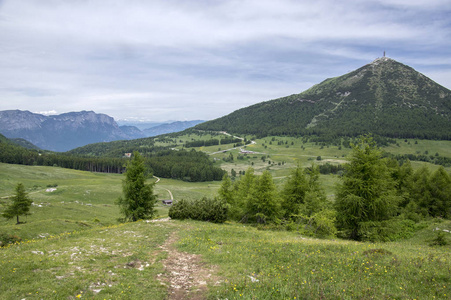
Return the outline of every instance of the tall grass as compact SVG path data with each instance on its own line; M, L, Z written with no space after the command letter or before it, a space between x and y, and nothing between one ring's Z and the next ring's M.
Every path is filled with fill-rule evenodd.
M220 267L224 284L218 288L211 288L211 299L370 299L449 299L451 294L451 265L450 248L432 248L424 244L406 242L380 244L362 243L339 240L322 240L305 238L294 233L282 232L259 231L255 228L234 224L218 225L193 222L192 230L181 231L182 238L179 243L179 249L202 254L207 261Z

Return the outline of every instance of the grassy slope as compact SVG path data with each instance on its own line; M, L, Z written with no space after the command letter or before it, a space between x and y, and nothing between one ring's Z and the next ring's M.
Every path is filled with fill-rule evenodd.
M15 226L15 220L7 220L0 217L0 232L17 235L25 240L38 238L70 231L86 229L117 224L117 220L120 216L120 212L114 202L122 193L122 183L123 175L95 173L86 172L53 167L28 166L5 164L0 163L0 204L7 204L8 200L4 198L13 195L17 183L22 182L26 188L30 198L34 201L30 211L32 215L27 217L20 216L20 220L26 223L19 226ZM156 184L154 190L160 200L171 198L167 190L171 191L175 199L196 199L204 196L213 197L219 187L220 182L190 183L162 178L160 182ZM168 207L158 202L156 206L158 216L167 216ZM46 192L47 185L57 185L55 192ZM148 181L154 182L155 178Z
M212 298L245 299L420 299L448 299L451 294L451 260L449 255L451 247L433 248L426 245L433 225L423 230L416 239L394 243L376 244L337 240L323 240L304 238L292 232L279 232L259 231L255 228L234 224L216 225L205 223L192 223L191 229L182 231L179 246L182 250L202 254L207 261L220 266L221 274L225 281L221 287L212 290ZM451 228L451 223L447 222L438 226Z
M140 222L61 234L40 240L32 241L0 250L0 262L2 284L0 290L3 299L73 299L78 298L101 299L144 299L152 295L151 299L164 299L168 288L159 283L157 274L164 273L163 259L168 255L158 248L172 231L177 230L179 238L177 245L180 251L201 254L206 268L216 264L217 275L222 282L220 286L209 286L209 299L406 299L448 299L451 292L451 260L449 254L451 247L432 248L427 245L432 227L439 226L451 229L450 222L431 225L412 240L394 243L377 244L335 240L323 240L304 238L293 232L280 232L262 231L240 224L226 224L220 225L190 221L175 221L160 223Z
M160 261L166 256L157 249L172 229L168 227L153 226L145 222L138 222L131 224L119 225L72 232L51 236L45 239L34 240L0 250L0 259L1 277L0 293L3 299L67 299L86 298L109 299L146 299L151 294L153 299L164 299L167 290L157 280L157 275L163 271Z
M254 144L241 147L232 150L233 144L193 148L210 154L224 170L228 171L229 175L233 168L237 173L245 171L250 167L254 168L256 174L260 174L265 170L269 168L276 184L280 186L283 184L291 169L299 165L303 167L307 167L313 164L324 163L328 162L334 164L345 163L352 149L342 147L340 150L337 146L327 146L323 147L314 143L303 143L301 138L287 137L274 137L276 141L272 141L273 137L267 137L260 139L256 139ZM438 152L440 156L451 157L451 141L441 141L409 139L405 143L404 139L399 139L396 144L390 145L381 149L394 154L423 154L426 150L431 156ZM330 175L326 176L321 176L321 181L326 191L327 195L332 196L335 192L334 188L339 179L337 175ZM179 144L178 148L182 148L182 144L187 141L198 140L207 140L213 138L221 138L217 136L206 135L200 136L192 134L177 137L175 139ZM426 165L432 170L436 170L439 166L421 162L411 162L414 169ZM241 160L236 158L240 155L240 148L258 153L260 154L249 154ZM231 152L234 157L234 162L226 162L222 160L228 157ZM264 163L261 158L263 156L269 157ZM284 141L283 145L278 145L278 141ZM447 166L446 170L451 173L451 168ZM246 136L247 139L252 139L252 136ZM217 153L215 152L227 150L226 152ZM317 156L320 156L322 160L318 161ZM284 164L279 166L278 164L284 162ZM271 164L267 163L271 160Z
M26 224L14 225L14 221L0 220L0 232L14 233L29 241L0 250L1 285L0 293L4 299L74 298L79 295L84 298L138 299L151 294L154 299L164 299L166 290L155 278L164 270L161 261L166 255L157 249L174 229L180 236L179 248L184 251L203 254L205 262L218 265L224 283L219 287L211 287L211 298L283 299L322 298L430 298L447 299L451 293L451 263L449 257L450 247L432 248L427 245L432 236L432 228L439 227L451 229L451 223L433 224L410 240L396 243L376 244L339 241L304 239L295 233L259 231L254 228L235 224L216 225L196 222L172 222L164 226L142 222L120 225L116 222L119 212L113 201L121 194L121 175L90 173L51 167L35 167L0 164L0 197L11 195L17 182L23 182L35 203L43 207L33 206ZM343 160L350 149L339 150L335 147L324 148L308 143L302 151L300 139L287 138L289 147L269 144L270 139L266 138L247 148L264 153L277 163L269 167L277 183L281 184L291 168L298 163L305 166L315 162L318 155L325 159ZM154 188L160 199L168 199L167 189L171 190L175 198L197 198L204 195L213 196L219 186L219 182L191 183L162 179ZM221 162L223 167L244 170L253 163L259 173L267 167L267 162L263 163L259 155L249 155L249 160L236 160L230 163ZM423 141L429 153L449 154L449 144ZM322 176L323 184L330 195L335 182L339 179L335 176ZM396 148L403 154L409 145L401 140ZM45 193L46 186L58 184L56 193ZM141 271L131 266L144 262L150 264ZM167 215L167 207L158 206L160 216ZM382 248L389 252L378 253L365 251ZM218 146L203 150L217 151ZM283 167L276 164L283 161L287 162ZM253 283L249 275L259 280ZM226 155L221 153L214 156L220 158ZM415 168L423 164L415 163Z

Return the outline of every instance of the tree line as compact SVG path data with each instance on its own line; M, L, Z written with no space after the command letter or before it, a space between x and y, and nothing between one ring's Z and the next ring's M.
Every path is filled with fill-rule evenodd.
M177 151L171 150L161 151L148 157L148 162L155 175L166 178L181 179L185 181L197 182L200 181L206 181L221 180L225 172L220 167L215 167L209 158L205 153L196 151L194 149L190 151L183 150Z
M210 146L218 145L229 144L237 143L241 145L243 141L241 139L237 138L223 138L221 139L217 139L201 140L186 142L184 146L187 148L195 147Z
M123 157L124 153L121 153L119 157L110 157L106 156L102 157L90 156L97 151L101 151L102 145L94 144L86 148L90 155L73 154L78 152L57 153L48 151L31 150L10 143L5 140L0 140L0 162L14 164L48 166L54 166L84 171L110 173L124 173L129 158ZM194 150L188 151L160 150L163 148L152 148L152 151L145 151L142 147L138 150L143 156L148 166L155 175L160 177L178 179L195 182L196 181L206 181L221 180L224 173L223 169L213 166L213 163L205 153L199 152Z
M319 182L319 166L313 166L305 169L298 167L293 170L283 187L279 191L276 187L269 171L264 171L262 175L255 175L254 170L250 167L239 180L234 181L226 174L223 179L215 201L223 213L222 203L227 203L227 219L239 222L256 224L265 228L284 228L290 230L297 230L304 234L319 236L338 236L355 240L384 241L394 240L411 235L416 229L418 222L432 218L440 218L451 219L451 177L442 166L433 173L426 166L415 171L408 160L401 163L392 158L383 157L381 151L371 137L364 136L355 144L351 144L352 150L350 162L344 166L340 182L336 187L336 198L334 202L327 198ZM175 203L174 211L182 212Z

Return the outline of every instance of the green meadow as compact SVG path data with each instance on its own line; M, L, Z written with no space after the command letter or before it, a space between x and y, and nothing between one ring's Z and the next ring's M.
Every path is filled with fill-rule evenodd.
M408 239L387 243L363 243L338 239L330 240L305 237L295 232L262 230L254 226L227 222L220 225L193 221L139 222L122 224L117 221L120 216L115 200L121 195L123 175L84 172L54 167L47 167L0 164L0 204L6 204L18 182L23 183L33 202L30 216L20 218L23 224L16 225L14 220L0 219L0 233L19 236L23 241L0 249L1 299L166 299L170 288L168 283L160 279L170 275L164 264L169 254L161 247L174 235L173 247L178 251L200 255L200 263L211 272L215 280L208 283L207 289L202 291L199 299L449 299L451 294L451 233L444 237L450 242L445 246L430 246L436 228L451 230L451 221L431 220ZM302 142L300 138L274 137L255 140L255 144L240 147L256 153L242 154L239 146L233 150L233 144L194 148L209 153L219 166L229 171L243 172L252 166L259 175L265 170L270 170L276 185L280 188L292 168L298 165L306 167L327 162L335 164L346 162L350 149ZM207 182L193 183L161 178L154 188L159 200L170 199L170 191L175 199L193 199L216 196L220 182ZM398 140L395 144L382 149L395 154L422 153L451 157L451 141ZM328 196L333 200L336 184L341 178L337 175L321 175L321 183ZM159 201L156 206L158 219L167 217L168 208ZM192 135L176 137L178 142L198 138L216 138L212 136L199 137ZM413 162L412 167L417 168L426 165L433 170L439 167L428 163ZM225 160L232 153L233 161Z

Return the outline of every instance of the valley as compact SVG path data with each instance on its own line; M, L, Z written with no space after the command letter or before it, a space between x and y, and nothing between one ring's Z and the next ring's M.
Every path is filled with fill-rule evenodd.
M336 239L318 239L300 235L296 232L260 230L255 226L230 222L220 225L191 221L182 221L118 223L119 210L114 202L120 194L123 175L85 172L54 167L27 166L0 164L0 197L11 195L17 182L23 182L34 203L24 224L18 225L4 219L0 220L0 232L20 236L22 242L0 249L0 266L2 270L2 282L10 282L14 285L2 285L0 292L5 298L48 299L72 298L107 299L128 299L145 298L152 293L152 299L166 299L169 290L186 299L238 299L335 298L401 298L414 298L416 294L427 298L446 299L451 292L449 279L451 264L449 257L450 246L429 247L434 228L451 230L451 222L435 220L427 224L412 237L389 243L358 242ZM233 168L238 175L252 166L257 174L269 169L278 188L283 185L291 169L297 165L307 167L312 164L341 163L348 160L349 148L304 141L300 138L278 137L265 137L245 146L222 145L194 148L212 155L215 164L230 172ZM187 182L161 177L154 189L159 199L169 199L169 190L175 199L194 199L216 196L221 182ZM203 266L206 277L196 280L185 289L179 290L168 263L168 240L177 232L177 237L170 245L186 257L194 257ZM399 140L383 149L392 153L408 153L427 152L450 157L451 141ZM339 175L320 175L320 182L329 198L333 198ZM175 137L181 143L175 147L182 150L184 142L202 139L208 140L218 135L188 133ZM157 219L167 217L168 207L158 202L157 207ZM423 162L411 162L415 170L425 165L434 170L439 166ZM259 153L242 154L240 148ZM51 186L57 190L45 192ZM230 154L235 158L227 161ZM153 177L149 182L158 181Z
M119 126L111 117L91 112L70 113L50 118L28 112L8 111L48 128L38 135L24 129L16 140L0 135L0 211L5 218L0 219L0 264L2 281L0 294L7 299L374 299L449 299L451 292L451 226L449 205L451 162L449 91L409 67L384 57L345 75L328 79L302 93L256 104L212 121L203 122L185 130L146 138L131 138L141 130L131 126ZM22 185L32 202L29 215L21 215L19 224L7 219L10 200ZM38 136L40 142L48 142L62 122L72 128L57 139L67 152L59 153L38 149L23 138ZM131 213L125 209L127 196L143 189L156 195L156 205L147 201L153 196L136 194L148 207L139 206ZM25 121L4 121L3 126L21 131ZM157 130L193 125L188 122L175 123ZM80 141L99 133L87 146ZM173 206L163 204L163 200L174 200ZM146 213L134 215L140 209Z

